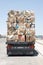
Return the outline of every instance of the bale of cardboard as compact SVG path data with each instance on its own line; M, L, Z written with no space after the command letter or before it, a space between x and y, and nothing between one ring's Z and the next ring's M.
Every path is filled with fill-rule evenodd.
M12 40L16 42L18 41L19 42L30 42L34 40L35 32L35 16L33 11L32 10L18 11L10 10L12 11L8 12L7 25L7 37L8 35L7 40ZM26 39L25 41L25 37L26 35Z

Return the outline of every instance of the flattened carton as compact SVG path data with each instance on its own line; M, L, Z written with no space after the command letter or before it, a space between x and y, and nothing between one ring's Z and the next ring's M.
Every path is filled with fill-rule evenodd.
M11 10L8 14L7 23L7 41L12 40L15 42L30 42L34 40L35 34L35 16L33 11L32 10L20 11L15 11Z

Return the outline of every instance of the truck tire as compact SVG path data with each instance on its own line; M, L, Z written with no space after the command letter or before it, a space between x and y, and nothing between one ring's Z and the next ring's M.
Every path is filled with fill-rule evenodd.
M7 48L7 54L8 56L12 56L12 53L11 55L10 50L9 52Z

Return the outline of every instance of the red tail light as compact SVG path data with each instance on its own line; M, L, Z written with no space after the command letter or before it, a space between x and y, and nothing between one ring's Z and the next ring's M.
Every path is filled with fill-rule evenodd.
M12 45L7 45L7 48L12 48Z
M30 48L34 49L35 46L33 45L35 44L31 45L30 44Z

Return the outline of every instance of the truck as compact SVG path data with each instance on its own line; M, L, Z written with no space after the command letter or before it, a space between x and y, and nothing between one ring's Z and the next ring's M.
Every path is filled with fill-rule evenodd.
M30 10L18 11L10 10L8 13L8 17L6 23L7 21L7 42L6 40L7 48L7 54L8 56L13 55L33 55L34 54L35 44L35 18L34 11Z

